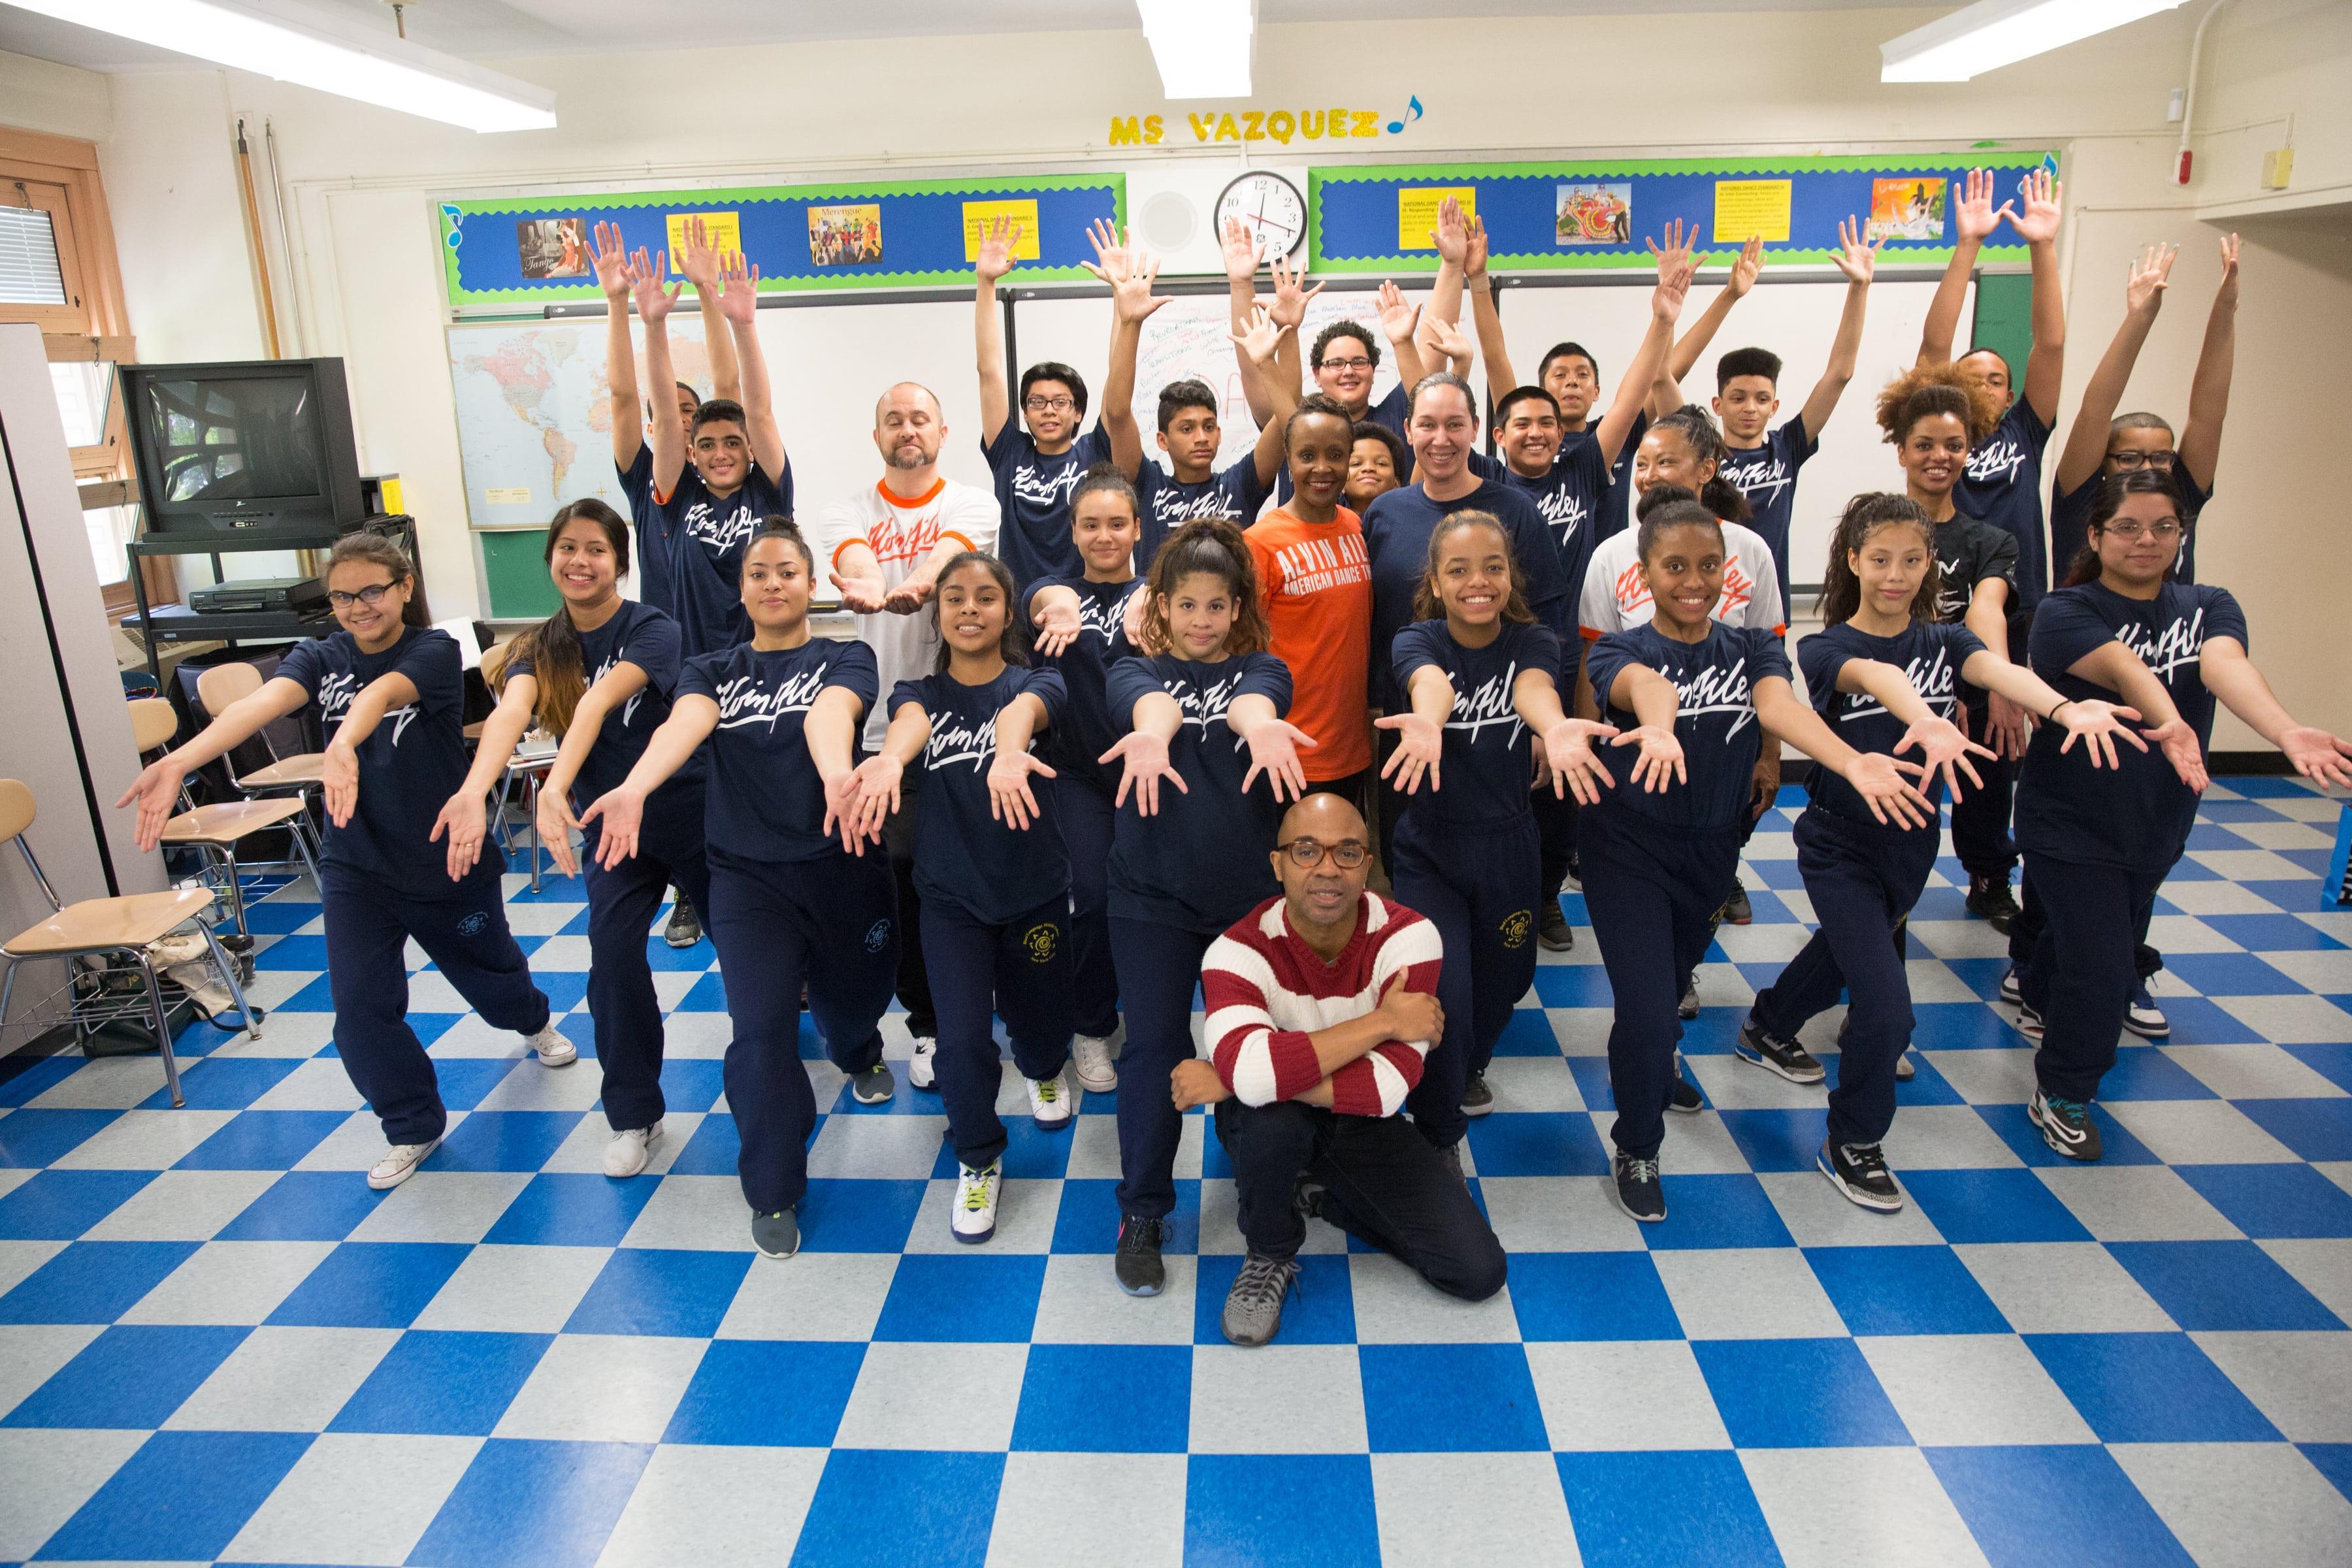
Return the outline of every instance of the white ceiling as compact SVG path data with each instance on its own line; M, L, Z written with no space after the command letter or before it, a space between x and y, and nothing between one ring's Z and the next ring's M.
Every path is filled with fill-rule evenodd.
M693 44L761 44L826 39L1138 27L1134 0L693 0L689 6L661 0L415 0L405 10L408 36L417 43L460 58L479 58L551 54L621 52ZM1469 16L1514 16L1716 11L1894 8L1920 0L1257 0L1262 23L1330 23ZM98 71L184 63L183 57L16 9L0 0L0 50ZM387 0L306 0L310 4L343 12L392 31L394 21ZM674 25L680 15L692 17L691 33Z

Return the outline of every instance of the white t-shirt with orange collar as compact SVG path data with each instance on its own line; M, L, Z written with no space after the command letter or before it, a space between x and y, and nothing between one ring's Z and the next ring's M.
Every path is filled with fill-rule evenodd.
M865 542L877 557L885 587L898 587L944 538L972 550L994 553L1000 524L999 504L990 490L942 478L922 495L910 500L895 495L879 480L855 499L831 504L819 512L811 539L821 574L835 570L840 552L851 543ZM908 616L887 612L855 616L858 636L876 650L881 690L887 694L898 681L930 675L940 644L930 606ZM879 702L865 720L865 743L869 751L879 747L889 720ZM820 593L830 593L829 584L820 583Z
M1580 600L1579 621L1586 641L1650 621L1652 595L1640 569L1637 553L1638 528L1628 527L1598 542L1591 558ZM1730 626L1785 632L1785 615L1773 557L1762 535L1739 523L1724 522L1723 531L1727 550L1722 595L1711 614L1715 620Z

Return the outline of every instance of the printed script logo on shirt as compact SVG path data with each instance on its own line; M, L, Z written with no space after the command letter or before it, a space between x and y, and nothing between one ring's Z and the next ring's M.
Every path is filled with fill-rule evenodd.
M625 655L625 649L617 646L603 662L586 684L592 689L610 674ZM642 687L631 695L625 705L621 718L621 727L626 729L633 721L635 714L645 694L646 689Z
M1204 745L1210 725L1224 717L1241 679L1241 674L1237 672L1205 688L1198 688L1173 679L1163 679L1163 687L1182 709L1182 722L1200 727ZM1232 735L1232 743L1237 751L1243 742L1238 735Z
M992 723L979 729L964 722L953 710L928 713L931 730L925 752L925 767L934 773L950 764L967 762L977 773L993 754L995 741Z
M348 709L358 689L357 676L349 672L329 675L321 680L317 700L322 727L340 728ZM386 710L383 719L390 724L390 743L396 748L405 730L416 717L418 710L412 704Z
M1510 726L1505 736L1505 745L1514 743L1524 724L1513 707L1512 690L1517 671L1515 661L1498 675L1482 682L1472 690L1457 694L1444 730L1465 731L1474 745L1480 740L1482 731L1494 725L1506 724Z
M1042 473L1034 464L1023 463L1014 469L1010 487L1015 500L1049 509L1066 503L1082 475L1076 464L1066 464L1055 473Z
M758 520L747 500L733 502L731 510L721 516L719 509L730 503L697 500L688 509L679 524L687 535L716 552L725 552L747 542L757 530Z
M772 730L780 718L795 713L806 713L822 687L827 664L820 664L785 680L772 691L763 689L759 675L746 675L723 682L719 689L720 714L719 728L729 729L763 722Z
M2026 454L2021 444L2013 438L2005 437L1989 442L1972 451L1966 461L1965 473L1969 480L1979 484L2009 480L2025 459Z
M1283 546L1276 552L1276 561L1283 576L1279 597L1286 599L1307 598L1326 589L1370 582L1369 558L1361 534L1343 534L1331 538L1308 538Z
M1554 489L1533 496L1537 510L1547 525L1555 534L1560 548L1565 550L1573 543L1580 531L1590 517L1590 508L1582 496L1565 489Z
M866 540L879 563L919 562L938 545L941 531L936 510L928 510L919 513L889 515L870 524Z
M1962 563L1956 559L1938 561L1939 576L1937 619L1949 622L1966 612L1973 596L1974 584L1964 581L1961 574Z
M1760 451L1746 461L1736 461L1722 469L1722 476L1760 510L1777 501L1780 491L1794 483L1786 464L1767 451Z
M1234 520L1240 518L1241 512L1230 495L1222 489L1212 488L1195 496L1187 497L1174 489L1163 489L1153 491L1151 504L1155 521L1171 530L1184 522L1202 518Z
M1677 721L1717 711L1737 715L1725 731L1726 743L1755 717L1744 658L1727 667L1711 666L1695 671L1689 680L1673 679L1678 693Z
M1914 657L1904 668L1908 683L1938 717L1949 719L1956 704L1955 674L1946 648L1938 647L1932 656ZM1841 723L1885 714L1885 710L1877 698L1864 694L1848 695L1848 709L1839 716Z
M2203 607L2200 607L2186 617L2177 617L2159 633L2153 633L2141 623L2130 622L2117 629L2116 639L2132 650L2152 672L2169 685L2176 671L2186 666L2201 664Z
M1129 603L1143 585L1142 579L1137 579L1128 591L1114 600L1105 601L1081 597L1080 616L1082 631L1098 634L1107 643L1121 626Z
M1753 598L1756 583L1735 557L1726 556L1721 596L1710 614L1715 620L1731 623ZM1632 626L1634 613L1653 601L1638 559L1617 576L1614 590L1621 616Z

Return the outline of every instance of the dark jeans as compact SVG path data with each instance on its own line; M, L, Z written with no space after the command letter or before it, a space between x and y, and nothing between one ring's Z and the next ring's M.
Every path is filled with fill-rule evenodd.
M1344 1115L1290 1100L1254 1108L1229 1098L1214 1107L1215 1129L1234 1168L1242 1231L1252 1254L1278 1258L1294 1257L1305 1237L1305 1222L1293 1205L1294 1188L1300 1176L1324 1186L1321 1215L1349 1234L1397 1258L1443 1292L1470 1300L1486 1300L1504 1287L1507 1266L1505 1251L1465 1184L1454 1177L1432 1144L1399 1118Z
M2042 1015L2045 1031L2035 1058L2036 1081L2048 1095L2083 1102L2094 1099L2105 1072L2114 1065L2132 992L2139 980L2134 936L2144 931L2165 873L2063 861L2028 852L2027 872L2048 916L2029 966L2020 976L2021 994Z
M920 918L921 901L912 878L913 847L920 773L910 769L902 778L900 809L885 819L884 842L895 887L899 932L896 994L906 1011L909 1035L918 1037L937 1037L938 1024L923 952Z
M1055 819L1061 833L1070 868L1070 982L1074 994L1076 1032L1101 1037L1111 1036L1118 1025L1118 989L1108 927L1108 866L1113 842L1115 815L1109 795L1073 779L1055 782Z
M637 854L607 871L593 856L598 834L593 824L581 860L588 901L591 963L585 992L594 1027L595 1053L603 1073L602 1098L606 1121L615 1131L651 1127L667 1110L659 1081L664 1056L664 1026L646 952L647 932L667 887L675 886L698 912L708 909L709 883L701 786L697 784L669 799L656 798L646 813Z
M1527 994L1536 970L1538 827L1532 813L1471 830L1426 829L1418 816L1409 815L1400 827L1392 884L1397 901L1428 918L1436 928L1448 961L1441 968L1437 993L1447 1021L1443 1037L1429 1056L1406 1104L1423 1136L1439 1148L1457 1142L1467 1131L1461 1105L1466 1078L1485 1071L1519 1000Z
M950 1136L964 1166L983 1171L1003 1152L1008 1139L994 1107L1002 1079L992 1018L1002 1015L1017 1067L1029 1079L1043 1079L1059 1072L1067 1060L1073 1026L1066 896L1055 899L1006 923L983 922L952 902L936 898L923 907L924 948L939 1016L937 1084L947 1111Z
M1177 1064L1196 1055L1190 1022L1203 955L1215 937L1142 920L1113 915L1108 921L1127 1029L1117 1109L1122 1174L1118 1197L1122 1215L1163 1219L1174 1207L1173 1165L1183 1121L1172 1103L1171 1075Z

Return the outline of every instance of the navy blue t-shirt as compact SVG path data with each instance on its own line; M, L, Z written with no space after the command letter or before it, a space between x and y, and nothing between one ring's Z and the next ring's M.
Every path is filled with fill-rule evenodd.
M1000 710L1024 693L1036 695L1048 711L1044 733L1060 721L1067 693L1060 674L1052 669L1009 667L992 681L977 686L962 683L945 671L896 684L888 700L891 716L911 702L927 715L931 733L917 765L926 776L918 800L912 879L922 899L955 905L981 922L1005 923L1067 892L1070 878L1050 780L1033 776L1031 790L1041 811L1025 831L993 817L986 779L996 752L995 724Z
M620 663L630 663L646 673L646 684L601 723L595 742L572 786L573 807L581 809L625 781L653 734L670 714L682 661L678 627L673 619L650 605L624 599L609 620L594 630L578 633L586 687L593 687ZM699 752L656 793L671 800L685 798L672 791L691 791L698 809L705 773ZM504 667L502 677L536 673L529 652L518 652Z
M1766 677L1790 678L1791 668L1779 635L1767 628L1735 627L1710 620L1706 637L1694 645L1676 641L1646 624L1601 636L1591 647L1587 668L1605 721L1629 731L1640 722L1631 711L1614 707L1608 696L1619 673L1635 664L1657 670L1675 686L1680 696L1675 731L1685 751L1688 784L1671 782L1662 793L1648 793L1630 783L1636 751L1631 746L1612 752L1608 767L1617 784L1602 792L1605 800L1665 827L1708 832L1737 829L1745 823L1762 732L1753 707L1753 685Z
M1574 635L1575 593L1542 520L1525 492L1487 479L1469 494L1453 500L1433 501L1420 483L1400 488L1374 498L1362 521L1373 585L1370 702L1391 713L1403 709L1392 681L1392 668L1376 650L1392 648L1397 634L1412 622L1414 597L1427 573L1430 538L1446 515L1465 509L1490 511L1505 524L1517 570L1523 574L1523 595L1538 620L1564 640Z
M1866 635L1847 621L1802 638L1798 647L1798 659L1813 708L1839 737L1858 751L1892 754L1908 728L1874 696L1838 690L1838 675L1851 659L1873 660L1901 669L1934 715L1954 722L1960 685L1959 670L1970 656L1986 650L1980 640L1964 626L1915 620L1895 637ZM1873 826L1883 826L1848 781L1824 766L1813 766L1808 791L1814 805L1837 816ZM1930 801L1940 801L1941 770L1918 785ZM1933 820L1912 832L1935 835L1940 825ZM1923 760L1915 749L1901 759L1916 763Z
M2107 476L2096 469L2089 479L2073 490L2053 493L2051 510L2052 564L2062 580L2077 552L2088 543L2088 521L2101 485ZM2211 493L2199 484L2178 459L2170 474L2183 496L2185 510L2181 521L2188 531L2183 534L2175 573L2177 582L2194 583L2195 523Z
M2047 722L2035 728L2016 788L2016 837L2021 847L2062 860L2143 870L2164 870L2179 858L2193 823L2197 798L2158 749L2116 748L2120 768L2093 769L2082 744L2060 754L2065 727ZM2209 637L2228 637L2248 646L2248 626L2239 604L2226 589L2176 582L2165 584L2153 600L2130 599L2095 583L2053 591L2039 607L2031 635L2030 658L2034 670L2067 699L2122 701L2120 695L2068 673L2072 666L2109 641L2122 641L2162 683L2183 719L2209 748L2216 700L2201 680L2201 648Z
M720 651L749 640L751 627L741 600L742 564L749 544L767 515L791 515L792 479L788 465L781 480L772 480L753 463L745 484L725 498L714 497L691 462L687 463L669 498L657 503L667 538L671 588L667 608L679 625L682 647L688 658Z
M1959 509L1993 525L2016 540L2018 546L2017 586L2025 606L2036 605L2048 590L2051 579L2045 550L2041 490L2042 458L2052 428L2038 416L2026 398L2014 400L1992 435L1970 450L1955 500Z
M1596 541L1623 531L1629 524L1633 492L1631 482L1632 468L1637 450L1651 424L1645 410L1637 414L1613 464L1610 464L1607 487L1602 493ZM1576 446L1591 444L1597 436L1597 423L1581 431L1569 433L1563 437L1562 454L1563 458Z
M1132 731L1135 704L1151 692L1165 692L1179 702L1184 720L1170 747L1171 764L1185 782L1185 792L1161 780L1156 816L1142 816L1133 791L1118 812L1108 872L1110 913L1206 935L1220 933L1279 889L1268 859L1284 808L1263 773L1244 796L1239 788L1251 765L1248 749L1224 721L1235 698L1255 695L1270 699L1278 716L1286 714L1293 692L1290 672L1282 660L1268 652L1211 661L1189 661L1166 655L1124 658L1110 666L1107 684L1113 725L1120 737Z
M1441 787L1433 791L1426 781L1406 802L1406 817L1453 829L1472 828L1513 819L1530 812L1532 736L1514 709L1513 689L1519 674L1540 668L1559 685L1560 639L1543 626L1504 622L1494 642L1484 647L1466 647L1456 641L1444 619L1412 624L1397 634L1392 646L1393 678L1399 691L1409 694L1412 679L1423 668L1436 668L1449 679L1455 700L1444 727Z
M712 850L748 860L798 862L840 852L838 837L824 834L825 794L802 733L809 708L823 689L837 686L848 690L869 710L878 695L878 672L873 649L864 642L814 637L797 648L760 651L747 642L728 650L689 658L684 662L676 696L705 696L718 703L721 716L707 745L711 765L706 801L707 843Z
M1082 630L1077 641L1045 664L1059 672L1066 688L1066 701L1048 737L1045 754L1058 774L1056 783L1094 788L1108 797L1117 792L1118 769L1103 767L1097 761L1128 728L1112 721L1106 695L1106 668L1113 660L1133 652L1121 635L1129 600L1145 585L1139 575L1123 583L1095 583L1083 578L1046 577L1030 584L1023 605L1024 616L1038 591L1050 586L1067 587L1078 595ZM1030 617L1026 622L1034 640L1037 623Z
M1231 466L1201 481L1180 481L1156 460L1145 458L1137 477L1141 536L1133 559L1134 571L1143 576L1165 538L1189 521L1201 518L1228 519L1244 531L1256 518L1270 490L1259 479L1254 450Z
M635 574L640 599L674 616L673 570L667 523L653 498L652 458L649 442L640 441L635 459L627 467L615 466L619 484L627 501L636 542Z
M1782 605L1790 605L1790 538L1796 483L1801 467L1820 449L1818 438L1806 431L1801 413L1767 432L1763 444L1756 448L1730 448L1728 460L1717 474L1740 490L1747 500L1752 512L1746 524L1764 538L1771 552L1778 572Z
M1534 506L1553 542L1572 596L1581 586L1600 531L1598 523L1611 484L1608 468L1601 462L1597 444L1588 438L1562 447L1546 474L1531 479L1517 473L1503 461L1475 452L1468 461L1481 478L1498 481L1525 494Z
M1019 593L1042 577L1083 575L1084 563L1072 537L1071 498L1077 482L1092 465L1110 459L1110 444L1099 423L1081 434L1068 449L1057 455L1043 455L1017 414L1008 418L992 444L983 443L981 451L992 472L1002 521L997 552L1012 573Z
M358 805L348 825L325 826L324 858L332 866L373 876L416 896L446 897L452 892L443 849L428 837L443 805L463 785L468 768L462 730L463 688L461 655L454 639L438 629L407 627L395 644L380 653L364 654L348 631L298 644L283 657L276 676L300 683L318 712L326 742L334 742L352 700L372 683L394 672L406 678L418 692L415 702L389 710L356 752L359 777ZM478 859L467 883L502 872L502 859L493 855Z

